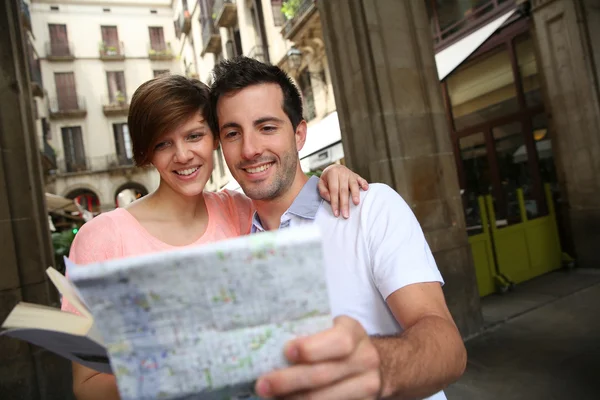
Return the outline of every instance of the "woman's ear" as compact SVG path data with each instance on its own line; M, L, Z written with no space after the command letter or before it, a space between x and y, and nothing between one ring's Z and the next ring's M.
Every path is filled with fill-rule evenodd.
M217 150L219 146L220 142L218 137L216 136L215 135L214 140L213 150Z

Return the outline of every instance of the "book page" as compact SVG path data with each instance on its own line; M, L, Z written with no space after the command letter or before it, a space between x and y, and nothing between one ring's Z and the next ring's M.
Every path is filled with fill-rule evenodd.
M181 398L197 394L203 399L226 399L245 394L260 375L287 365L283 353L285 343L294 337L315 333L332 326L320 236L315 226L252 235L209 245L127 259L115 260L69 270L70 277L89 306L107 347L122 399Z

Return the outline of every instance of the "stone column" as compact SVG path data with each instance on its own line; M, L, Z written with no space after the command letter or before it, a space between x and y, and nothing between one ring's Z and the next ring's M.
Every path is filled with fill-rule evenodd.
M20 3L14 0L3 0L0 4L0 26L4 27L0 40L0 253L2 260L0 267L0 321L4 320L12 308L20 301L42 304L57 304L57 294L49 288L44 270L54 262L45 207L40 158L35 132L27 60L25 56L24 36L21 24ZM69 363L47 352L16 340L0 337L0 397L8 399L71 399Z
M600 242L600 105L598 79L600 56L600 46L598 42L600 14L600 2L596 0L533 0L532 11L542 74L544 79L546 108L553 131L553 147L563 193L566 200L562 207L569 216L570 233L579 265L586 267L600 267L600 254L597 249Z
M483 326L471 252L468 243L455 166L434 59L433 44L424 2L409 0L318 0L318 5L323 27L339 117L346 160L350 167L372 182L383 182L397 190L412 208L422 227L446 282L444 289L448 305L463 336L470 336Z

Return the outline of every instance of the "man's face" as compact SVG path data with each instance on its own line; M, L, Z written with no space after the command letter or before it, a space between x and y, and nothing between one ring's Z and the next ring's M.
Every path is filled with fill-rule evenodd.
M303 121L294 132L291 122L283 110L283 93L278 85L269 83L251 86L220 98L217 105L217 111L219 123L219 134L225 159L232 174L247 196L254 200L272 200L286 193L294 181L299 165L298 152L303 146L306 136L306 123Z

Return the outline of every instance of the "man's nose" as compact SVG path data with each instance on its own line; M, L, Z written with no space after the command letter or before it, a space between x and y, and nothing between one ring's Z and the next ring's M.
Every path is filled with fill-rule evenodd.
M254 159L260 155L261 153L260 147L256 139L255 135L251 134L249 135L244 135L243 139L242 148L242 157L245 159L250 160Z

